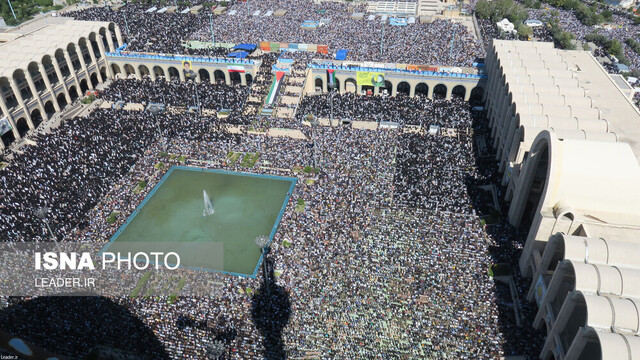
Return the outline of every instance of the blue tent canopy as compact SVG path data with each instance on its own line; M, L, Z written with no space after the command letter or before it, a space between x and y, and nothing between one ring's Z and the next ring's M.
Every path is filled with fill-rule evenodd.
M335 60L346 60L347 54L348 54L348 50L345 49L341 49L337 51L335 58Z
M242 59L247 57L249 53L244 51L240 51L238 52L232 52L227 55L229 57L237 58Z
M232 49L234 50L238 50L253 51L256 49L257 45L253 44L249 44L245 43L246 44L239 44L233 47Z

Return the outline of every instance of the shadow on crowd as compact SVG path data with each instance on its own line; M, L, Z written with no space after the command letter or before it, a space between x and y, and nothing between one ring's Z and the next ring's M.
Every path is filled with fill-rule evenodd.
M282 286L276 284L274 274L274 261L265 256L265 260L267 264L267 278L252 299L252 307L251 312L252 318L256 327L261 334L265 351L264 355L264 359L269 360L279 360L287 358L282 337L282 333L289 320L291 313L290 309L291 305L289 294Z
M503 351L506 356L514 356L535 354L540 351L544 342L545 333L532 327L538 307L525 299L531 281L520 276L519 261L526 237L526 229L517 229L510 225L507 218L509 204L504 199L504 189L501 185L502 178L492 146L486 111L472 111L474 137L472 141L473 153L480 177L466 176L465 183L477 214L486 221L485 232L492 241L488 248L491 262L488 266L486 276L489 276L489 265L494 264L506 265L505 276L499 277L497 273L494 279L494 299L498 309L498 326L504 340ZM492 193L485 187L495 185L494 190L498 203L496 208ZM479 149L477 144L486 142L486 148ZM511 286L507 281L510 276L513 281Z
M110 349L125 358L166 360L170 359L162 344L152 331L138 317L123 306L105 297L39 297L29 300L14 298L9 299L10 305L0 311L0 329L14 337L22 339L25 343L34 346L34 356L27 359L45 359L37 356L38 353L49 352L55 353L63 359L67 357L78 359L95 359L102 358L96 354L98 349Z

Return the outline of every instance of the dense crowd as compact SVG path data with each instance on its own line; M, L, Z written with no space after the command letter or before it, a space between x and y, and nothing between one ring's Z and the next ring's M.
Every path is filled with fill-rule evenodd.
M228 133L225 124L195 115L100 109L84 117L65 122L50 134L37 135L37 145L28 147L22 154L13 154L12 165L2 172L3 198L8 200L2 210L5 240L46 239L45 229L30 209L46 205L54 232L62 239L81 241L107 241L164 173L152 166L162 160L168 165L179 164L180 160L163 158L161 153L182 154L190 165L292 176L291 169L308 166L315 151L320 174L302 174L290 200L305 199L305 210L300 212L288 205L268 256L278 274L271 286L285 296L261 302L247 290L261 288L262 280L219 275L220 290L212 297L179 297L174 303L162 298L114 298L114 311L129 313L118 322L102 322L82 307L62 306L72 317L53 317L59 326L38 327L31 321L13 323L10 315L35 306L28 300L10 300L8 311L0 312L0 325L8 331L60 353L80 356L93 346L86 335L64 333L76 321L129 338L125 341L106 341L104 345L120 348L143 358L204 359L213 339L223 339L229 358L244 359L313 356L336 359L371 358L442 358L443 354L460 359L495 359L504 355L530 353L540 345L538 336L518 336L520 330L504 321L502 303L512 301L486 276L486 269L496 256L488 251L498 240L488 235L480 223L474 186L494 179L473 169L479 165L469 144L473 115L465 102L401 97L376 99L347 95L337 110L344 116L353 116L381 101L395 110L384 115L401 123L400 129L362 130L322 127L317 130L317 147L310 148L307 141L284 137ZM455 133L416 134L403 130L402 125L416 123L423 116L426 123L455 129ZM239 162L229 162L230 152L260 152L260 163L247 169ZM515 260L518 244L504 237L505 249ZM61 308L58 301L40 305L36 314ZM141 194L130 191L141 178L150 183ZM284 316L272 317L256 310L268 305ZM123 213L114 225L105 220L115 208ZM426 109L417 116L409 110L416 107ZM135 332L147 334L135 342ZM314 110L323 111L321 102L314 105ZM184 93L186 98L189 88L175 87ZM136 94L120 95L135 100ZM117 82L111 92L124 84ZM301 128L310 137L309 129Z
M468 128L465 117L458 113L458 108L451 105L460 106L465 103L461 98L455 97L450 101L439 99L434 100L423 96L410 97L404 95L394 96L369 96L365 97L354 94L356 93L332 94L325 93L320 95L304 97L298 107L297 116L299 120L303 120L308 114L312 114L319 118L329 119L332 115L337 121L344 119L361 121L396 122L405 125L420 125L424 126L433 125L449 128Z
M198 102L201 107L216 110L227 109L235 111L239 111L245 103L251 87L236 85L227 85L223 83L212 84L205 81L197 83L169 82L162 78L153 81L146 78L142 80L132 79L118 79L112 82L110 86L101 93L101 97L110 101L121 101L144 104L157 103L175 107L186 107L197 106Z
M10 165L0 172L0 241L48 240L48 230L34 210L47 206L46 219L58 240L104 243L113 235L173 164L299 177L268 252L269 279L214 274L216 289L210 296L99 298L89 299L1 298L0 328L48 350L74 357L82 357L97 344L123 350L122 359L208 359L213 341L224 342L226 359L293 358L362 359L496 359L510 355L528 355L539 351L542 337L529 326L535 309L523 303L521 314L529 324L515 327L512 295L487 276L487 266L498 261L515 265L522 246L507 223L484 227L479 216L500 210L479 186L497 183L492 155L473 148L473 135L485 132L484 115L459 98L430 100L423 96L362 96L354 94L306 96L295 110L297 116L285 119L273 117L270 124L302 131L306 139L257 133L264 118L257 115L268 92L275 55L261 56L262 64L252 86L117 79L101 94L104 100L146 104L161 103L168 107L161 113L107 108L65 121L51 131L31 134L32 145L2 155ZM281 41L328 44L330 49L347 48L352 59L456 65L469 65L485 51L465 28L444 20L402 27L384 26L384 50L380 54L381 22L352 19L347 4L273 0L232 5L234 13L212 18L217 42ZM79 19L115 21L125 30L130 50L221 56L219 50L186 50L181 43L187 39L209 41L208 14L147 14L144 6L129 5L118 11L96 7L71 14ZM344 126L311 128L302 124L306 114L327 118L394 123L392 127L363 130ZM206 109L232 108L233 115L223 119L184 111L196 98ZM235 153L259 154L259 163L249 165L230 156ZM297 84L293 76L286 79L280 94L294 97ZM294 59L294 73L303 73L307 54L287 54ZM301 30L302 21L328 19L328 23L314 30ZM529 285L516 274L514 279L521 299ZM285 17L263 16L266 10L288 9ZM154 276L148 283L163 287L169 280ZM317 172L303 170L317 160ZM114 222L106 220L116 211L120 214ZM133 191L142 179L146 188Z
M231 6L227 12L213 17L211 24L208 13L192 14L144 12L150 6L130 4L116 11L102 7L98 7L70 12L65 14L80 20L114 21L122 29L127 38L128 50L132 51L219 56L225 53L220 49L193 49L182 46L189 40L198 40L206 43L211 42L212 26L216 43L249 43L258 44L263 41L328 45L332 55L339 49L348 49L350 60L376 61L459 66L471 66L476 57L483 57L484 48L466 27L447 20L435 20L430 23L415 22L406 26L383 25L379 17L372 21L365 19L356 20L351 17L353 12L364 11L362 6L352 9L345 3L300 1L296 0L270 0L260 1L240 2ZM304 29L300 26L304 21L321 21L323 25L311 30ZM279 9L288 10L284 16L264 15Z

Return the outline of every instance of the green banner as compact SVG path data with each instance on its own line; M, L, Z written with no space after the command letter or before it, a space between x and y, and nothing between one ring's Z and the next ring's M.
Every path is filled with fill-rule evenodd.
M380 72L357 71L357 84L362 86L369 85L367 86L384 87L385 85L385 80L384 78L385 74Z

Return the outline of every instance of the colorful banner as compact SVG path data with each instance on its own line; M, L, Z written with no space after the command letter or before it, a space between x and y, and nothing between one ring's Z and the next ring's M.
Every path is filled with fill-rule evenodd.
M245 71L245 70L244 66L238 65L228 65L227 68L229 73L233 72L244 73Z
M191 80L195 81L197 77L197 75L193 70L189 61L182 61L184 77L185 77L186 81Z
M1 119L0 120L0 136L12 130L12 129L11 125L9 121L6 117Z
M333 69L329 69L327 70L329 78L329 83L330 87L334 87L335 85L335 70Z
M370 86L383 87L385 86L385 80L384 78L385 74L380 72L375 72L357 71L357 84L362 86L366 86L366 85Z

